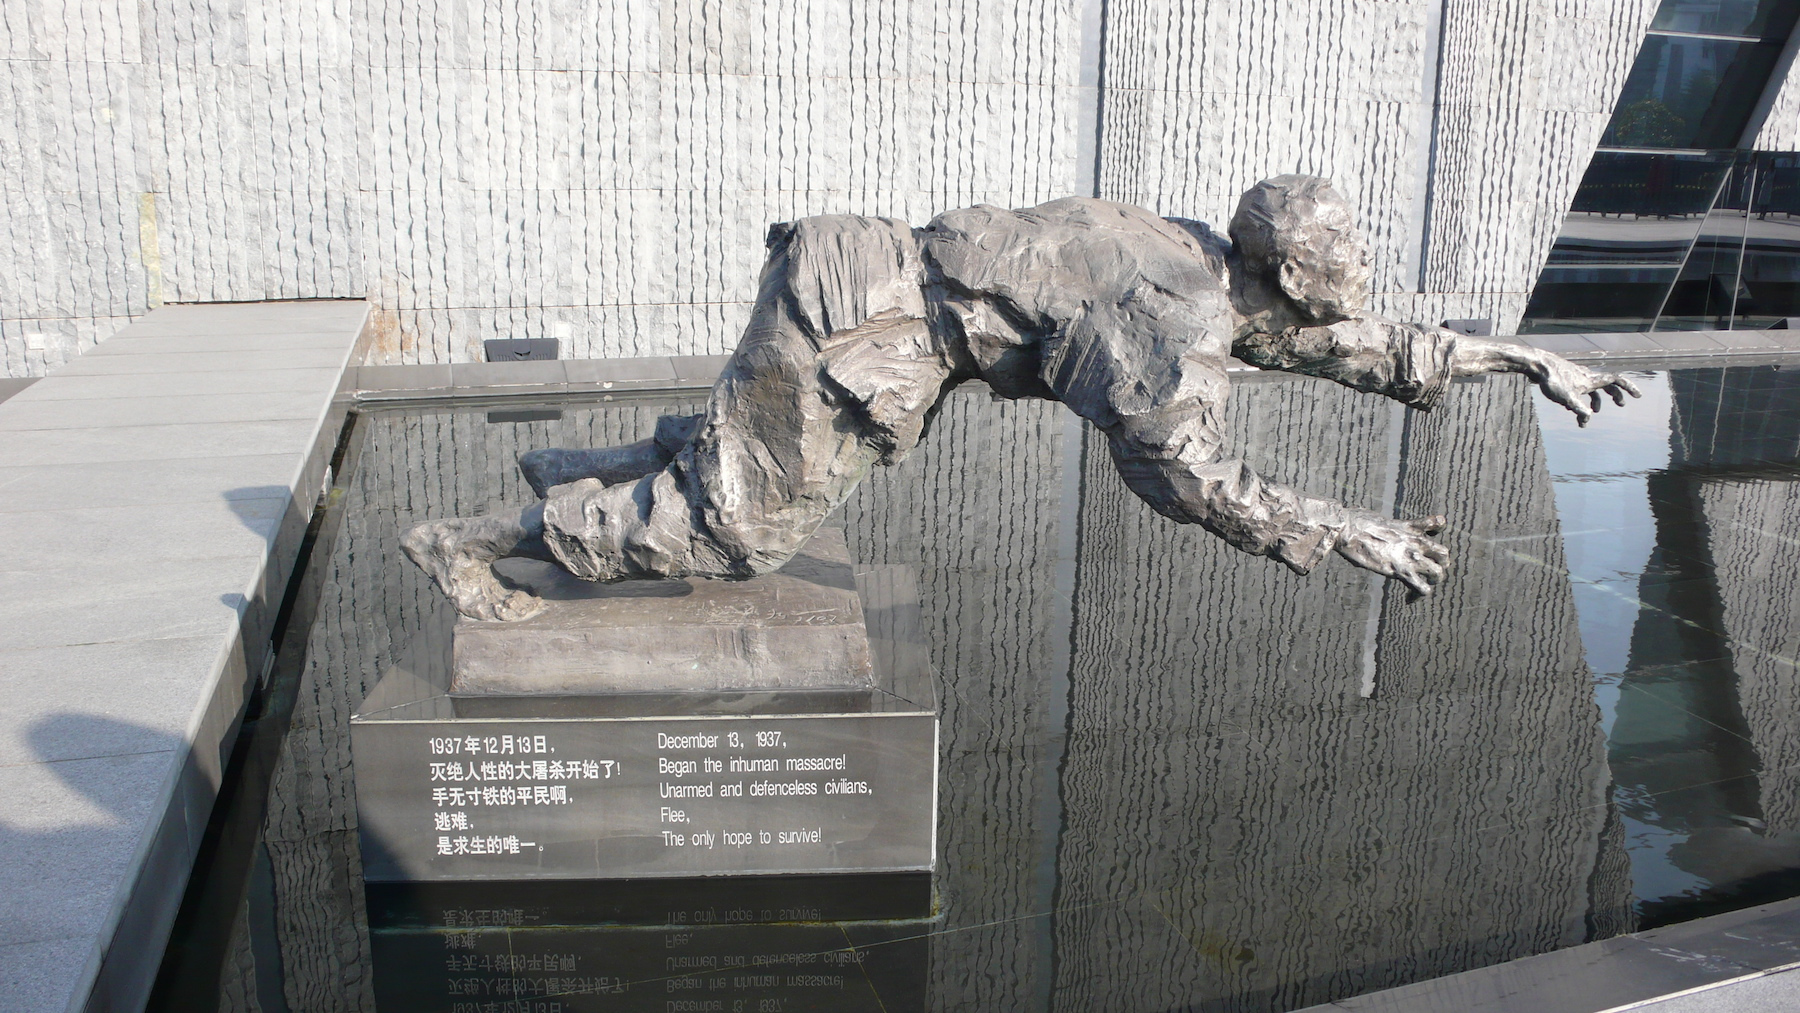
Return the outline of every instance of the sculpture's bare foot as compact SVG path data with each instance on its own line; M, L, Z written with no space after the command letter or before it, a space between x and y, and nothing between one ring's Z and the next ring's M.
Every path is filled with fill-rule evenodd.
M526 592L503 586L490 566L496 557L490 546L494 519L484 517L430 522L414 526L401 537L401 545L406 554L425 571L452 601L460 614L473 619L491 621L516 621L536 616L547 607L542 600Z
M1384 518L1372 513L1360 512L1354 514L1335 544L1336 551L1357 566L1403 582L1418 596L1429 595L1437 584L1443 580L1450 558L1448 549L1430 537L1445 528L1446 519L1441 515L1410 522Z

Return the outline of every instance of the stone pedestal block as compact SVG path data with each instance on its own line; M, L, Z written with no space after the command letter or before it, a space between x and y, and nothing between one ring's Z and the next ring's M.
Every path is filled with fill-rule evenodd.
M864 614L841 529L820 529L805 549L778 572L741 581L694 579L598 583L581 581L554 564L519 558L502 560L497 569L505 579L545 600L550 608L532 619L506 623L459 619L454 634L452 696L466 697L534 695L579 696L656 693L820 690L867 691L874 679Z

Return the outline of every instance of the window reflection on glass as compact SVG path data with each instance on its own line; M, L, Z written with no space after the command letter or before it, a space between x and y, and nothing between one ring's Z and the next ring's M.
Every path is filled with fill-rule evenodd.
M1742 36L1757 38L1784 38L1795 22L1800 5L1793 0L1664 0L1651 25L1652 30Z
M1688 256L1735 158L1731 152L1694 153L1598 152L1583 179L1525 313L1523 333L1640 330L1654 322L1681 265Z
M1650 34L1639 53L1602 141L1603 146L1637 148L1730 148L1736 145L1783 45L1778 42L1756 42Z
M1655 330L1690 330L1729 328L1734 307L1742 294L1740 270L1746 222L1755 176L1754 165L1746 159L1733 168L1699 234L1655 326Z
M1593 158L1572 202L1571 211L1629 217L1669 218L1704 215L1711 206L1726 171L1734 160L1731 152L1692 154L1599 151Z
M1800 316L1800 163L1795 155L1771 155L1759 159L1754 201L1747 218L1743 261L1734 326L1741 328L1763 328L1790 316Z
M1521 334L1643 330L1655 317L1680 268L1676 267L1546 267L1534 289L1520 330Z

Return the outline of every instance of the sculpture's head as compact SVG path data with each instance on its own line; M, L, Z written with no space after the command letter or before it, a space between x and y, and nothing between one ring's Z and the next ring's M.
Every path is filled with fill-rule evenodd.
M1330 324L1358 313L1366 303L1370 274L1371 248L1354 223L1350 206L1326 178L1289 174L1263 180L1243 195L1228 228L1242 262L1250 269L1264 274L1315 323Z

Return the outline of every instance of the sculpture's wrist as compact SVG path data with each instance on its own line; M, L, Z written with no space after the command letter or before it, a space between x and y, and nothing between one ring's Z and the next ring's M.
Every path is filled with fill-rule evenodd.
M1542 353L1528 346L1458 335L1455 340L1451 361L1456 375L1467 376L1501 372L1515 372L1535 378L1543 374Z

